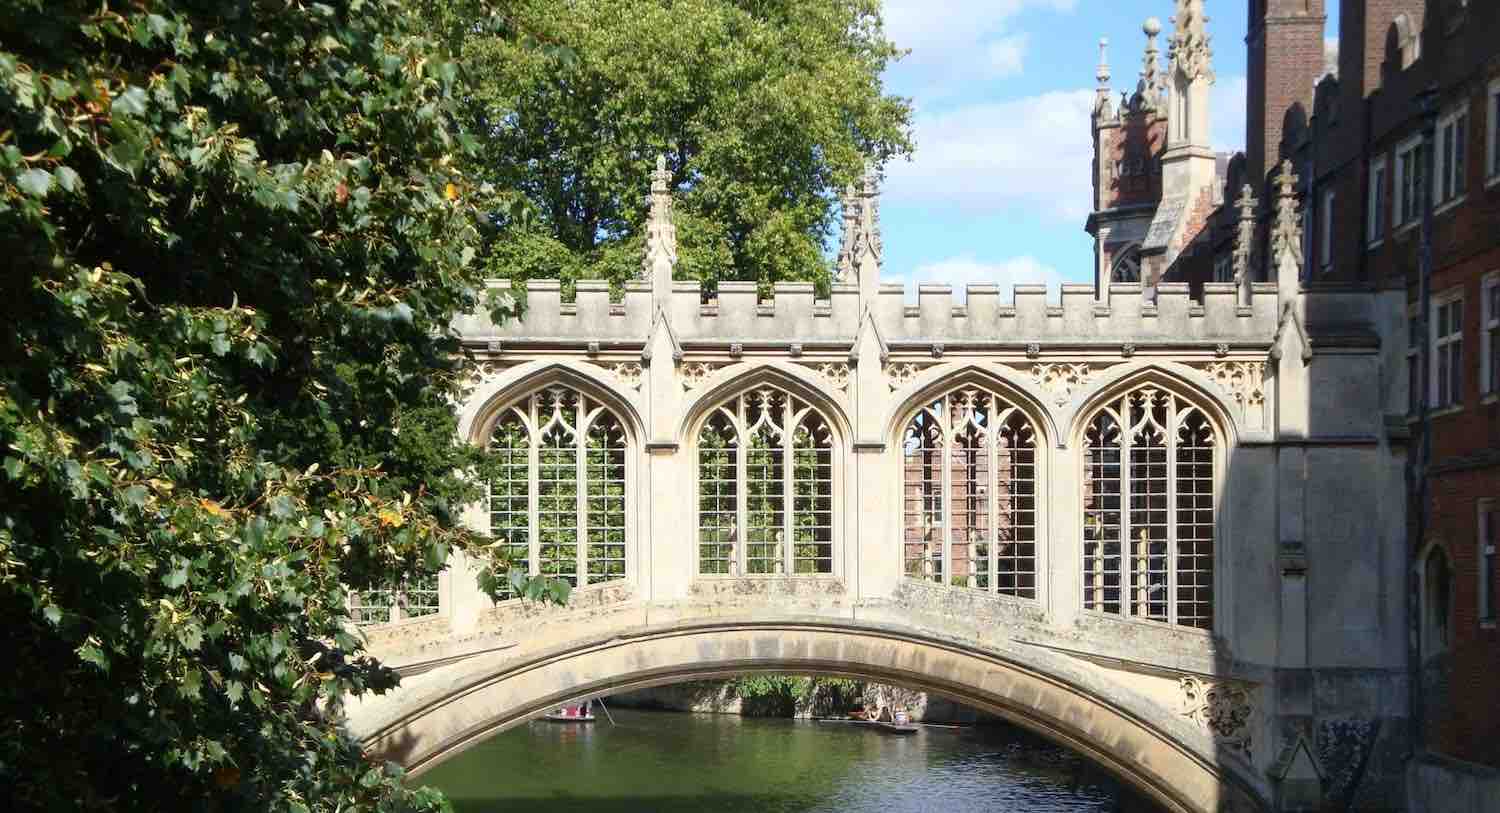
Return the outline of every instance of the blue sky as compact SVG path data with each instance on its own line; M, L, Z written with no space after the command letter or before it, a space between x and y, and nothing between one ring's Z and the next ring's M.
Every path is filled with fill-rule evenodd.
M1114 94L1135 87L1146 42L1140 26L1148 16L1159 17L1164 29L1158 40L1164 66L1174 0L884 0L887 34L910 54L886 72L888 91L913 99L917 150L911 162L897 161L888 166L881 211L885 246L884 280L906 282L910 298L917 282L998 282L1006 292L1014 282L1091 282L1092 244L1083 226L1091 205L1089 177L1092 155L1089 113L1094 95L1099 38L1108 37ZM1246 3L1241 0L1206 0L1217 81L1211 95L1212 142L1219 149L1242 149L1244 140Z

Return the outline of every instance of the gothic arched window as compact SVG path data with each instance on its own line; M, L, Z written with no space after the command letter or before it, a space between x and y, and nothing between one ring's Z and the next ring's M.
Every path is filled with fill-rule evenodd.
M766 385L742 393L713 408L698 434L698 572L703 575L828 574L833 572L834 441L830 424L815 408L778 387Z
M903 434L903 568L909 577L1029 599L1036 598L1037 535L1036 434L1028 417L1001 396L979 387L958 387L921 408L906 424Z
M1139 247L1133 245L1118 255L1112 268L1110 282L1115 283L1140 283L1140 258Z
M1146 384L1109 401L1086 424L1083 481L1083 605L1086 610L1207 629L1213 628L1215 518L1216 432L1203 410L1158 387Z
M490 434L491 470L489 504L491 534L516 566L531 574L563 579L578 587L626 578L626 548L627 436L620 418L597 401L567 386L554 386L543 389L502 410Z

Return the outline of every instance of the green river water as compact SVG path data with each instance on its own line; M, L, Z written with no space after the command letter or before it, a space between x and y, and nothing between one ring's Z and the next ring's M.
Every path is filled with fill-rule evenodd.
M694 813L903 813L919 811L1037 811L1041 813L1155 810L1134 792L1078 756L1008 726L956 729L925 727L915 735L898 737L857 725L795 720L612 709L617 726L602 717L593 725L535 722L490 738L422 775L417 781L443 789L460 813L499 811L554 812L690 811Z

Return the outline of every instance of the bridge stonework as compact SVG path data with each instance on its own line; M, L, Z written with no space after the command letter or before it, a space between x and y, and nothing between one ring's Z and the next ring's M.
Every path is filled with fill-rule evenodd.
M460 413L463 436L484 445L505 434L516 477L466 517L512 546L534 572L560 573L579 584L566 608L482 598L460 557L441 578L438 613L365 629L374 651L408 674L399 692L350 705L350 725L371 749L420 771L485 737L565 701L690 679L770 670L845 675L921 687L1012 719L1089 755L1175 811L1298 810L1349 797L1362 810L1397 805L1406 724L1404 422L1406 387L1402 294L1303 289L1295 254L1279 256L1278 282L1181 286L1063 286L1057 303L1040 287L969 286L959 303L948 286L922 285L912 306L900 286L882 285L873 196L852 197L840 274L825 299L809 284L778 284L764 300L751 283L721 283L713 297L670 276L675 257L668 207L655 200L646 269L616 300L603 283L578 282L571 302L554 280L526 284L523 316L499 325L476 313L456 323L478 364Z

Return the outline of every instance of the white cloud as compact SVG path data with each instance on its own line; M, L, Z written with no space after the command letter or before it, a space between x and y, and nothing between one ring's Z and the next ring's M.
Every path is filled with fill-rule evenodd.
M1337 76L1338 71L1339 41L1337 37L1325 37L1324 42L1324 69L1325 73L1331 73Z
M1014 210L1038 211L1059 219L1081 223L1092 207L1092 151L1090 117L1094 95L1092 89L1048 93L1002 102L975 104L940 113L916 115L914 125L917 148L913 161L892 163L887 170L886 199L894 205L920 204L960 208L973 215Z
M1003 78L1022 74L1024 67L1024 60L1029 38L1025 33L1003 37L988 44L988 58L990 74L993 78Z
M908 301L916 302L916 285L934 283L953 285L955 302L965 301L965 285L984 283L1000 285L1002 301L1009 301L1012 286L1019 284L1045 284L1055 291L1063 280L1058 271L1031 256L1020 256L993 263L978 261L972 253L965 253L953 257L920 265L912 272L887 276L888 281L905 283Z
M900 47L910 49L910 54L891 68L891 77L904 93L919 92L924 98L933 99L955 92L974 79L974 67L981 64L989 80L1017 76L1023 72L1027 38L1024 33L1010 30L1012 19L1027 9L1070 11L1077 5L1075 0L885 0L883 14L887 35Z
M1247 79L1243 76L1219 76L1210 93L1210 133L1214 148L1219 151L1241 151L1245 149L1246 129Z

